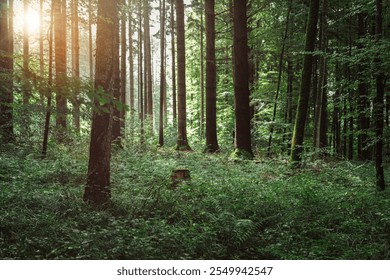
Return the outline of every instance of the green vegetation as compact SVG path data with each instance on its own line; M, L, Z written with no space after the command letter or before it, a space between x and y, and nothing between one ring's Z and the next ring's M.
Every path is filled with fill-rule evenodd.
M342 161L338 162L317 161L308 163L298 171L288 167L287 158L271 159L256 158L252 161L231 162L228 154L222 153L210 155L195 152L184 153L169 149L149 148L143 152L125 147L114 155L112 165L112 199L109 205L101 209L93 209L82 201L87 169L87 156L85 144L72 144L72 149L57 145L44 161L38 158L39 152L28 147L2 146L0 157L0 259L390 259L390 191L379 192L375 191L374 166L370 163L366 164ZM187 167L191 173L191 181L174 190L170 188L170 176L173 169Z

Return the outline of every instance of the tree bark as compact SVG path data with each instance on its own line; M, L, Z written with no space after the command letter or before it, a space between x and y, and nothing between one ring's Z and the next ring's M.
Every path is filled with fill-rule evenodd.
M66 0L55 0L54 5L54 30L55 52L55 65L56 73L55 77L56 91L56 126L58 134L57 137L58 141L63 142L65 134L65 130L67 126L67 100L66 96L67 72L67 63L66 59L67 55L66 38Z
M134 78L134 70L135 72L134 63L134 58L133 37L133 19L132 4L133 4L132 0L129 0L128 21L129 26L128 30L129 34L129 68L129 72L130 94L130 98L129 102L130 108L130 139L131 143L132 143L134 136L134 129L135 103L135 99Z
M120 75L120 54L119 50L120 44L120 38L119 17L118 13L114 20L112 27L115 33L114 40L114 45L115 47L113 60L114 66L114 80L113 95L116 102L121 102ZM119 146L121 145L121 140L122 136L121 131L121 124L120 119L121 115L118 106L114 106L113 111L112 135L112 141ZM117 0L115 1L121 1Z
M234 69L233 73L235 100L235 143L236 153L245 157L251 158L253 156L251 144L250 106L249 75L248 50L248 40L247 17L247 1L237 0L233 0L233 27L234 31L233 40L233 57Z
M204 101L205 97L204 90L204 13L204 9L203 0L201 0L200 3L200 11L201 9L200 20L200 138L203 139L204 135L204 114L205 116Z
M159 128L159 145L160 147L164 146L164 117L166 117L164 113L165 85L166 80L165 79L165 0L160 1L160 56L160 105Z
M153 89L152 70L152 66L151 59L152 61L151 48L150 25L150 18L149 14L150 10L150 6L149 1L144 1L144 44L145 50L144 48L145 56L145 78L146 76L145 83L145 110L146 118L148 121L148 126L150 126L150 131L153 131Z
M187 136L186 113L186 75L185 42L184 7L183 0L176 0L176 9L177 43L177 61L178 83L178 129L177 150L191 150L190 145L189 147Z
M12 107L13 103L13 61L13 17L11 16L13 13L13 1L9 1L9 3L5 0L0 0L0 66L0 73L4 75L4 79L0 84L0 134L2 142L5 143L13 142L15 139L13 121L13 111Z
M107 203L110 198L110 170L111 148L112 114L113 112L111 104L106 104L98 111L94 111L92 121L91 140L89 154L88 175L87 182L84 194L84 201L96 205L102 205ZM113 95L115 80L115 58L118 49L117 40L117 29L114 25L118 18L118 4L117 0L98 0L98 15L96 41L96 67L95 88L101 88L108 94Z
M72 51L72 74L74 81L75 85L73 89L74 90L72 98L73 112L73 124L75 128L78 133L80 132L80 103L79 98L80 92L80 88L79 84L80 80L80 57L79 34L79 22L78 9L79 5L78 0L71 0L71 29Z
M122 0L121 13L121 58L120 81L120 101L123 105L120 111L120 133L122 140L125 136L125 128L126 112L125 108L126 102L126 97L127 75L127 49L126 22L127 19L126 14L126 0Z
M220 150L218 143L217 132L217 123L216 92L216 65L215 42L215 0L206 0L205 3L206 25L206 152L214 153Z
M311 82L313 58L313 54L311 54L314 50L317 32L317 26L319 11L319 0L310 0L310 10L308 20L306 35L304 63L302 75L300 95L299 96L298 107L296 116L294 132L292 142L291 153L291 157L290 161L293 163L297 163L301 162L302 158L304 138L304 134L306 121L309 102Z
M176 62L175 41L175 16L174 1L176 0L171 0L171 18L170 22L171 26L171 43L172 63L172 97L173 117L173 124L175 128L177 124L177 102L176 81Z

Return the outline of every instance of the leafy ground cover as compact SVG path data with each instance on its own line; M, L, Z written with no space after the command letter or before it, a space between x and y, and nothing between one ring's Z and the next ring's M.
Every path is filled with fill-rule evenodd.
M87 163L85 148L57 148L56 155L42 161L30 147L3 147L0 156L0 259L390 259L390 191L376 192L374 184L374 168L370 163L333 162L315 161L298 170L292 170L284 159L257 159L253 161L231 162L226 154L210 155L199 153L181 153L168 149L152 149L142 152L128 148L114 153L112 167L112 203L103 209L93 209L82 202ZM170 176L173 169L186 168L191 171L191 180L178 188L172 190ZM386 166L387 179L390 172Z

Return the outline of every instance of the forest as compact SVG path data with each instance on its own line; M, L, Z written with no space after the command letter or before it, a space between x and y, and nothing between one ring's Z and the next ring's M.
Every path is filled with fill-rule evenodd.
M70 259L75 260L98 259L191 259L243 259L300 260L390 259L390 193L386 184L390 177L390 2L380 0L37 0L0 0L0 259Z

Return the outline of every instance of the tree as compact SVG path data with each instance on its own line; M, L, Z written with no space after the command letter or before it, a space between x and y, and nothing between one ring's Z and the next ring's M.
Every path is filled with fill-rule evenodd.
M173 123L176 128L177 120L177 102L176 81L176 62L175 41L175 15L174 11L175 7L174 6L174 1L176 0L171 0L171 16L170 20L171 34L171 44L172 64L172 97L173 117Z
M91 139L89 153L88 176L84 194L84 201L96 205L101 205L107 203L110 198L110 170L111 148L112 117L113 111L111 101L100 107L99 102L95 99L95 105L100 109L93 112L91 135ZM118 35L114 26L118 16L118 0L98 0L98 14L96 40L96 60L95 83L95 88L98 92L102 91L110 96L113 96L113 89L115 81L115 62L114 62L118 46L116 38Z
M235 146L237 155L242 155L246 157L251 157L253 156L251 144L251 134L250 107L249 74L248 51L248 39L247 16L247 1L237 0L233 0L233 25L234 33L233 50L234 72L233 70L235 109Z
M302 159L305 126L309 104L312 70L313 60L313 56L312 52L314 51L317 32L317 25L319 14L319 0L311 0L307 26L306 37L304 61L303 69L302 73L301 86L296 116L293 136L291 150L291 162L295 163L299 163Z
M129 26L128 30L129 36L128 34L129 40L129 67L130 99L129 101L130 105L130 138L133 142L134 124L135 103L134 82L134 58L133 37L133 18L132 7L133 1L129 0L128 7L129 5L128 14L128 26Z
M164 96L165 94L165 81L166 83L165 76L165 0L160 1L160 37L161 35L160 42L160 108L159 113L160 111L159 122L159 145L161 148L164 144L164 116L164 102L166 97Z
M177 149L183 151L191 149L188 143L187 135L186 112L186 69L185 46L185 39L184 16L184 5L183 0L176 0L176 17L177 39L177 58L178 98L178 122Z
M126 22L127 19L126 14L126 0L122 0L121 17L121 57L120 80L120 101L124 106L126 103L126 90L127 72L126 59L127 53ZM127 110L124 109L120 110L120 125L121 137L123 138L124 137L125 125L126 111Z
M119 50L120 44L120 35L119 18L119 14L114 19L113 25L115 37L114 38L114 42L115 50L113 59L114 69L114 82L113 93L115 101L118 102L121 100L120 79L120 54ZM119 106L114 106L113 111L112 137L113 142L116 144L121 145L121 140L122 136L121 129L121 120L120 122L121 115Z
M74 81L75 86L74 87L74 92L72 97L73 111L73 124L75 128L79 133L80 130L80 103L79 99L80 89L79 85L80 73L80 57L79 34L79 25L78 6L79 8L78 1L80 0L71 0L71 30L72 52L72 74Z
M58 139L61 143L64 139L64 131L67 126L66 115L67 117L67 105L66 90L67 68L67 63L66 59L67 55L66 38L66 0L55 0L53 10L54 8L54 30L55 52L55 65L56 73L55 77L56 91L56 125L58 132Z
M145 105L144 103L146 117L149 123L151 130L153 130L153 89L152 70L152 66L151 62L152 60L151 49L150 26L150 18L149 14L150 10L150 6L149 1L144 1L143 6L144 4L144 40L145 70L144 75L145 73Z
M217 115L216 100L216 66L215 43L215 0L206 0L205 3L206 25L206 151L212 153L213 153L219 150L219 147L217 137L217 124L216 119Z
M13 101L13 77L12 79L13 68L13 17L9 15L13 15L13 1L1 0L0 3L0 63L0 76L2 80L0 84L0 135L4 143L12 142L14 139L13 111L12 107Z

